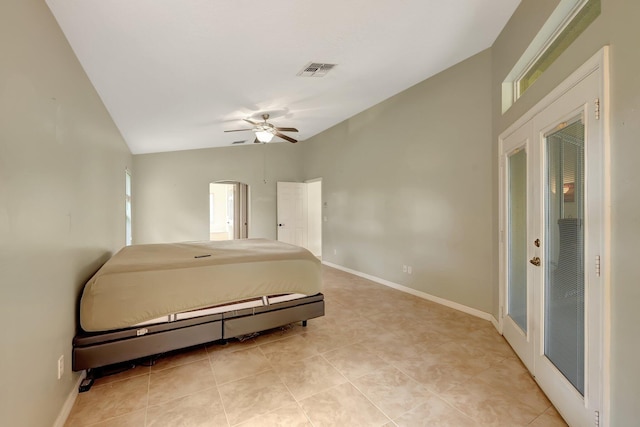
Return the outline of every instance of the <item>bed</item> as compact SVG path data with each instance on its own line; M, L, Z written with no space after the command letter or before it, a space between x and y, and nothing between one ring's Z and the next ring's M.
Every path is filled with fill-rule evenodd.
M324 298L321 292L321 262L306 249L280 242L263 239L243 239L217 242L191 242L126 246L107 261L85 285L80 302L80 331L73 339L73 371L88 370L209 342L244 336L261 331L308 320L324 315Z

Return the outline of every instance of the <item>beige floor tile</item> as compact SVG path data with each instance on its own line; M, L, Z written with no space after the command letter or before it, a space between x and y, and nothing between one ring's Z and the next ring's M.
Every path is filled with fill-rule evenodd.
M254 339L239 340L234 338L224 341L219 341L207 344L206 346L206 350L211 360L215 360L215 358L221 355L226 353L233 352L257 346L257 345Z
M323 353L353 344L361 342L366 342L377 335L377 328L375 324L362 316L356 316L344 322L339 322L335 327L312 330L302 334L303 337L308 338L316 348L318 353Z
M302 326L301 321L296 323L292 324L281 327L260 332L258 336L253 339L256 344L259 345L275 341L286 338L302 333L306 331L306 327Z
M430 395L424 400L422 404L416 407L404 414L394 419L394 421L398 427L472 427L481 426L479 424L438 397L434 395Z
M135 365L132 369L122 368L126 370L95 379L94 386L98 386L107 384L125 379L136 377L136 376L147 375L150 373L150 366Z
M490 355L476 349L467 347L456 341L452 341L433 348L428 351L429 357L436 361L445 363L450 367L463 374L470 376L476 375L493 366L496 362L496 358Z
M351 345L324 353L323 357L336 368L339 372L350 380L353 380L371 372L374 372L391 366L378 356L375 350L364 342Z
M475 378L470 380L463 385L459 385L444 392L439 396L456 408L474 420L484 425L491 426L525 426L539 416L541 412L521 402L517 399Z
M303 410L296 404L281 408L269 413L252 418L250 420L239 425L241 427L312 427Z
M311 345L316 353L320 354L343 347L347 346L354 343L349 335L341 333L340 331L333 331L329 329L322 329L303 333L302 335ZM363 341L360 339L355 342Z
M477 353L493 357L497 361L506 358L513 357L513 351L505 339L491 326L491 329L480 329L472 332L463 340L456 341L461 345Z
M508 358L493 366L477 375L476 378L509 395L530 406L541 413L551 406L551 404L524 366L517 360Z
M567 427L566 423L557 411L552 407L551 407L527 426L529 427Z
M95 424L91 425L91 427L140 427L145 425L145 419L146 409L142 409L134 412L123 415Z
M343 383L348 382L346 378L320 355L309 358L280 365L276 371L295 399L299 401L311 395Z
M343 306L338 302L328 301L325 296L325 316L309 320L307 328L303 328L302 332L308 332L320 328L324 328L334 330L341 327L354 319L360 317L360 315L356 313L347 306Z
M267 414L281 408L287 407L295 404L294 398L273 370L257 375L221 385L218 387L229 422L232 426L245 422L252 418Z
M215 358L211 363L216 382L219 385L270 370L271 368L269 361L258 347L250 347L239 351L222 353Z
M257 346L255 339L251 338L244 338L240 339L236 338L232 338L225 340L215 341L206 345L207 351L208 356L209 354L209 359L214 360L218 356L222 354L242 350L253 347Z
M134 412L146 407L149 384L149 375L144 375L99 386L94 386L90 391L79 394L65 426L85 426Z
M198 346L190 348L178 350L173 352L167 353L157 359L151 369L152 372L183 365L208 358L205 346Z
M183 365L150 373L149 392L149 405L156 405L203 390L213 387L215 383L211 366L208 359L206 359Z
M214 387L158 405L149 406L147 413L147 427L167 427L182 426L186 427L227 426L228 424L217 388Z
M406 359L393 362L393 365L404 373L424 386L431 391L437 394L441 393L454 387L465 383L473 377L459 369L461 365L456 362L450 362L446 358L433 356L429 357L422 356L418 357L407 357Z
M388 423L390 420L350 383L345 383L302 400L300 404L310 420L315 427L334 426L382 426Z
M397 417L413 409L421 404L427 397L431 395L426 388L404 374L395 368L389 366L361 377L351 382L388 417L392 419Z
M376 335L369 338L363 343L375 351L378 356L389 363L403 360L408 357L419 357L438 345L424 342L417 340L410 334L403 330L398 331L380 330Z
M318 354L316 346L306 338L306 332L305 334L297 335L260 345L259 347L269 361L276 365L280 363L286 363L307 358Z

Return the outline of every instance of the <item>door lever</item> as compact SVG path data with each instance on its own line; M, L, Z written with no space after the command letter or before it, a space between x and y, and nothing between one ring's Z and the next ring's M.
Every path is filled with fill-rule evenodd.
M541 265L541 261L539 257L535 256L537 257L533 257L529 262L535 266L539 266Z

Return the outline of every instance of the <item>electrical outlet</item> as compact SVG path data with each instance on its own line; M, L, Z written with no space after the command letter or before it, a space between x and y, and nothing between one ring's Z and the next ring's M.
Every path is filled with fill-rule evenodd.
M61 378L64 373L64 355L61 355L58 360L57 367L57 378L58 380L61 379Z
M411 266L407 266L407 272L408 274L412 274L412 268Z
M407 265L403 265L402 269L404 273L407 273Z

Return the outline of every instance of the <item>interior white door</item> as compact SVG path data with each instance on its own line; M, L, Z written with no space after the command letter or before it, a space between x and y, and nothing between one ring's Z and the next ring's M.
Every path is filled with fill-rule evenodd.
M533 368L534 349L533 340L535 327L532 314L533 294L536 270L531 268L529 262L534 256L532 249L534 245L533 230L534 225L531 211L533 192L533 152L531 148L532 124L529 122L504 139L501 148L501 229L503 233L501 239L503 248L500 259L502 280L504 284L503 334L519 357L531 372Z
M543 179L538 184L542 189L535 212L542 219L536 232L543 242L540 251L541 265L537 268L540 272L537 287L540 291L534 304L540 308L539 330L537 336L534 374L539 384L570 425L590 425L599 414L602 403L602 311L604 283L601 276L600 260L604 252L604 242L603 133L598 104L600 84L599 76L594 72L541 112L534 120L534 130L539 145L540 161L538 167Z
M305 183L287 182L277 182L277 237L279 241L288 243L307 248L307 229L308 225L307 212L307 188Z

